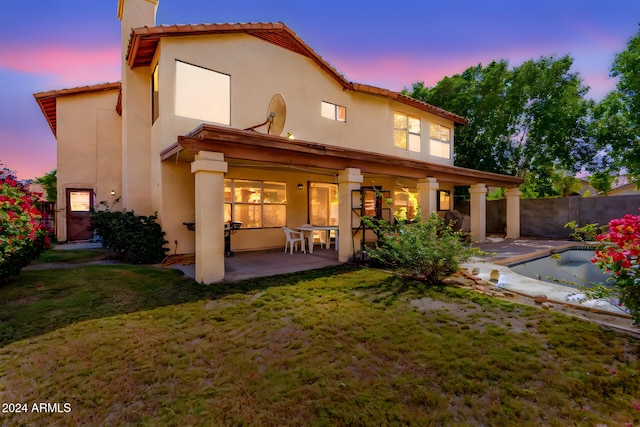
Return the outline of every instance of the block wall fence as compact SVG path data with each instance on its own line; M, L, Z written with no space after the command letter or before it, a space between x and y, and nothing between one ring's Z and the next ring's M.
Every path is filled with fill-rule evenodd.
M576 221L579 226L592 223L607 224L611 219L623 217L625 214L640 215L640 194L636 195L629 195L598 197L581 197L577 196L564 198L542 199L521 199L520 211L521 236L524 237L565 239L573 231L563 226L570 221ZM487 234L504 234L506 219L506 199L487 201ZM469 214L469 201L455 201L456 209L462 213Z

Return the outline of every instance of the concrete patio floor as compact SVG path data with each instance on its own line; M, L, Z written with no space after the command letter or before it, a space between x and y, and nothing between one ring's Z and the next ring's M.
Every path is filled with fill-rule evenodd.
M284 253L282 249L244 252L236 252L234 257L225 257L225 281L234 281L258 277L262 277L321 268L341 264L338 260L338 254L335 250L314 248L313 254L299 252L289 253ZM185 265L175 264L171 266L180 270L188 277L195 278L195 264Z

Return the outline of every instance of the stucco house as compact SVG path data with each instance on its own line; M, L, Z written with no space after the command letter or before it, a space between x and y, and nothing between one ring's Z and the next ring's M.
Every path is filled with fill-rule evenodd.
M376 194L384 194L384 209L396 216L411 216L418 204L424 213L453 210L453 186L471 186L471 232L477 242L486 239L486 186L507 187L507 236L519 238L519 178L455 167L453 161L455 127L467 123L465 118L392 91L349 81L283 23L212 24L155 26L158 0L119 0L117 14L122 24L122 81L34 94L58 142L58 199L57 236L61 241L86 238L86 218L91 207L103 202L115 209L125 209L148 215L156 211L172 253L196 253L196 280L209 284L224 279L224 225L230 221L242 222L242 228L231 238L234 251L258 250L285 246L284 226L295 227L306 223L337 226L337 259L346 262L359 250L358 217ZM195 222L195 231L184 225Z

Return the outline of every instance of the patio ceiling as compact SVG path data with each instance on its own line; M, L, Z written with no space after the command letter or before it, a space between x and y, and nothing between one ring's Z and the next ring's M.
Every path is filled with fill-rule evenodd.
M292 140L284 137L223 127L209 124L203 124L185 136L179 136L177 142L161 152L161 160L174 159L178 161L191 162L200 150L223 153L229 164L236 164L240 161L282 166L284 168L294 167L301 168L316 168L332 171L339 171L349 168L359 168L363 174L381 175L417 179L433 177L442 182L450 182L456 185L468 185L483 183L490 186L505 187L517 187L522 183L522 179L516 177L392 156L299 140Z

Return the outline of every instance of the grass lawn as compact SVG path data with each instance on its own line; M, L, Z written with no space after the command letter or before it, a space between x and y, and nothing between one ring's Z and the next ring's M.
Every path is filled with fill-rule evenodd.
M205 287L184 279L174 270L135 266L110 265L23 271L16 280L0 288L0 402L7 411L9 403L27 403L28 413L0 413L0 425L264 425L268 426L469 425L637 425L640 421L639 341L578 319L532 307L513 304L455 288L423 289L412 287L398 293L402 280L380 271L344 266ZM47 402L56 413L33 412L33 403Z

